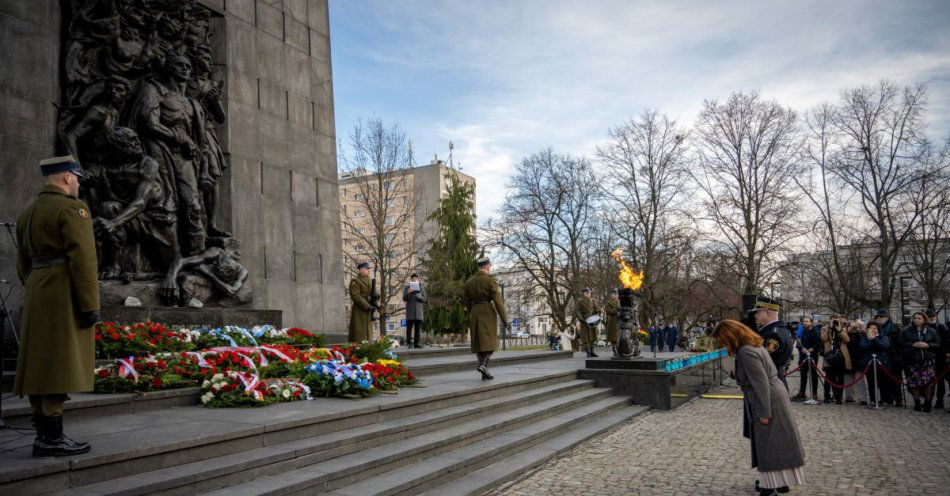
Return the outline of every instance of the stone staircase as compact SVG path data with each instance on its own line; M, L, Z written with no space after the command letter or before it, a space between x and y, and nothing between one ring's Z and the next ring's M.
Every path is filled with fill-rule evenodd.
M577 361L559 355L494 367L495 381L479 381L474 370L453 371L455 354L426 359L444 359L447 372L424 375L425 388L402 389L398 395L355 400L320 398L314 401L281 404L259 409L209 409L193 406L67 420L67 430L77 438L93 441L94 452L74 458L34 460L24 456L33 437L13 442L0 440L13 450L0 453L0 491L4 494L121 495L172 494L246 495L327 494L342 496L421 494L441 495L475 494L491 488L647 410L577 377Z

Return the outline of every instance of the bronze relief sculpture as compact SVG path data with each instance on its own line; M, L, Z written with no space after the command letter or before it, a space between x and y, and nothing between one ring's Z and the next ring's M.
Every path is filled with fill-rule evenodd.
M83 196L93 212L102 281L158 281L157 295L165 305L184 305L194 298L204 302L241 304L250 303L249 289L243 287L249 273L240 263L235 241L221 225L218 213L220 178L229 164L217 136L227 117L223 96L224 80L215 80L211 36L211 12L193 0L70 0L64 56L65 84L58 128L61 147L78 159L91 176L83 185Z

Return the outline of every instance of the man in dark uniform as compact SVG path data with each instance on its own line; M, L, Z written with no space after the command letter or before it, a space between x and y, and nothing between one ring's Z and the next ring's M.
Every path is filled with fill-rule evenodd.
M497 280L491 274L491 261L487 258L477 259L478 272L467 280L463 288L463 300L469 312L469 321L471 337L471 351L478 356L478 365L476 369L481 373L483 381L493 379L487 368L491 355L497 350L498 334L498 318L500 317L506 329L511 330L506 311Z
M369 276L370 266L369 262L362 262L357 265L358 275L351 280L349 286L349 295L352 301L352 305L348 339L350 343L360 343L371 339L372 316L377 309L371 305L372 294L372 283Z
M783 306L777 301L764 296L756 296L755 306L746 313L748 317L753 320L757 331L764 341L763 345L768 352L777 370L779 378L788 390L786 375L792 352L791 339L787 328L778 319L778 313Z
M590 317L598 314L599 310L596 305L591 296L591 288L584 288L582 292L582 297L576 302L574 315L575 320L580 322L580 332L581 340L586 348L587 353L587 357L598 357L594 352L594 345L597 339L597 327L588 325L586 321Z
M88 206L78 198L80 177L85 173L71 155L44 160L39 164L46 183L34 202L18 217L18 275L25 288L21 339L14 388L16 394L29 396L37 434L33 447L33 456L40 457L77 455L91 451L90 443L73 441L63 433L63 406L70 392L92 391L95 348L93 326L99 319L99 295L97 258L92 219Z

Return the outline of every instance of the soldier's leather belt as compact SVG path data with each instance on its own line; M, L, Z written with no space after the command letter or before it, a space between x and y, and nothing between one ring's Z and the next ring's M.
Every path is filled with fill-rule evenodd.
M36 257L31 260L31 269L48 267L53 266L66 264L67 260L65 256L60 255L56 256Z

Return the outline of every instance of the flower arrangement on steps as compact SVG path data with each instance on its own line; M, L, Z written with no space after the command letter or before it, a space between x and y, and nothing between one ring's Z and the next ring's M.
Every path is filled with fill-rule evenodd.
M113 363L95 369L95 393L125 393L200 386L202 390L201 401L207 407L228 407L261 406L273 403L311 399L315 397L367 397L383 392L393 394L401 387L415 385L418 381L414 376L389 349L393 343L385 337L378 340L345 347L299 349L291 344L258 344L254 346L220 346L194 351L161 352L115 359Z
M229 347L272 345L288 345L300 348L325 347L325 335L294 327L278 329L270 325L256 326L250 329L234 326L226 326L222 328L201 327L192 329L167 327L159 323L149 322L124 325L113 322L102 322L95 326L96 356L101 359L115 359L135 355L201 350L217 347Z

